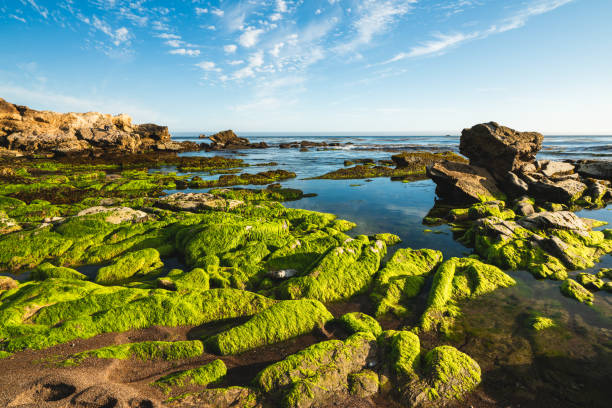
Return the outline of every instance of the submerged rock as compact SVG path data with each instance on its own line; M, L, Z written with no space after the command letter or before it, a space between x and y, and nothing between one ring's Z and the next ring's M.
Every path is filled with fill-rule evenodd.
M561 291L564 295L574 299L582 303L585 303L589 305L593 305L594 298L593 294L573 279L566 279L561 286Z

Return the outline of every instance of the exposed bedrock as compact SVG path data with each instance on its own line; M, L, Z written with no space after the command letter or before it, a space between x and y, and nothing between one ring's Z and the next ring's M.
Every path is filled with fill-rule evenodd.
M516 198L527 195L541 201L569 204L576 204L586 207L601 207L610 197L609 187L612 174L612 166L609 162L583 161L573 163L565 161L536 160L536 155L542 146L543 136L536 132L519 132L490 121L462 131L460 142L460 152L469 158L469 164L463 164L444 162L428 167L428 174L438 186L437 193L439 197L457 202L473 203L485 200L496 199Z
M15 105L0 98L0 155L61 155L118 152L137 153L153 151L175 151L198 150L199 146L192 142L179 143L172 141L167 127L153 124L134 125L130 116L123 114L114 116L97 112L79 113L61 113L34 110L25 106Z
M239 137L235 134L233 130L225 130L212 135L207 138L213 142L207 148L207 150L231 150L242 149L263 148L267 148L268 146L265 142L251 143L248 139Z

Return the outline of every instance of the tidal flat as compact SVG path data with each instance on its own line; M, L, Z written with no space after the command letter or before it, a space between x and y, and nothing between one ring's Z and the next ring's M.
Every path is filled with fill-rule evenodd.
M490 178L489 194L474 193L471 184L458 184L473 200L459 201L446 183L432 181L425 167L468 165L453 142L443 150L404 143L400 161L397 147L355 148L356 139L330 140L320 145L267 140L269 146L255 148L234 140L229 147L192 152L142 152L132 155L13 157L0 160L0 405L11 407L120 407L215 407L534 406L603 407L609 404L607 384L611 374L612 304L610 275L612 239L608 178L587 175L579 164L556 167L535 156L510 171L531 183L523 194L510 193L499 175ZM553 200L539 189L558 193Z

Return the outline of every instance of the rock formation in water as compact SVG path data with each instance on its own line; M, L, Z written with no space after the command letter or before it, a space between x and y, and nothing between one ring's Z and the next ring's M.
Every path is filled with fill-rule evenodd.
M599 162L593 161L572 163L544 160L536 160L536 156L542 145L543 136L536 132L519 132L492 122L488 122L463 130L460 142L460 152L470 159L469 165L460 165L448 162L437 163L428 168L428 175L438 184L437 193L441 198L462 202L476 202L491 199L502 199L528 196L544 201L567 204L577 203L586 206L599 205L610 197L610 181L612 174L612 165L608 162Z
M167 127L150 124L134 125L130 116L123 114L114 116L97 112L79 113L59 113L48 111L39 111L10 103L0 97L0 156L41 155L53 156L58 155L98 155L104 153L140 153L152 151L176 151L199 150L199 146L191 142L180 143L172 141Z
M211 150L233 150L242 149L263 148L267 148L268 146L265 142L251 143L248 139L239 137L235 134L233 130L224 130L208 137L213 143L206 149Z

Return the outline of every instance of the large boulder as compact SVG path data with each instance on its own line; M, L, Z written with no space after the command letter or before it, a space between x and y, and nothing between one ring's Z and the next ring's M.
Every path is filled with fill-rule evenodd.
M16 152L27 155L61 155L110 153L140 153L155 150L183 150L194 147L172 142L167 127L150 124L134 125L128 115L122 114L114 116L97 112L79 113L59 113L48 111L37 111L24 106L12 104L0 98L0 150L15 155Z
M612 180L612 160L581 160L574 163L576 172L586 177L592 177L598 179Z
M499 188L490 172L483 168L462 163L446 161L435 164L427 168L427 174L437 185L436 193L439 197L452 200L455 202L463 202L474 203L482 201L484 199L499 198L503 198L504 194Z
M217 133L208 137L213 143L209 146L210 150L225 150L227 149L232 150L239 149L262 148L268 148L267 144L264 142L253 144L248 139L239 137L231 130L226 130Z
M469 129L463 129L460 141L460 152L470 159L470 164L486 168L495 173L505 174L509 171L517 171L534 162L537 152L542 148L543 135L536 132L518 132L510 128L498 125L495 121L476 125Z

